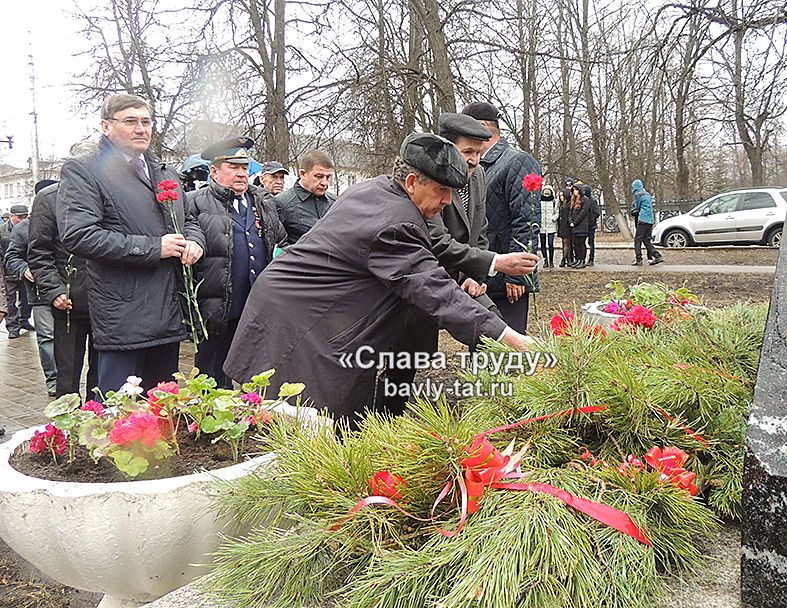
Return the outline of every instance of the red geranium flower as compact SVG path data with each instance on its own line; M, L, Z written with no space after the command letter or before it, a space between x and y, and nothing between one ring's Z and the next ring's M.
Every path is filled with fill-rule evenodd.
M522 183L524 188L525 188L530 192L541 190L543 183L542 176L532 173L525 176Z
M553 335L560 336L568 333L569 327L573 322L575 317L573 313L562 309L558 314L553 316L550 321L550 325Z
M99 403L93 400L89 400L84 403L80 409L84 411L91 411L98 417L103 417L105 412L104 407Z
M67 444L64 432L57 428L51 423L46 425L44 432L36 431L31 439L29 449L31 453L42 454L49 450L58 455L64 454L67 448Z
M145 447L153 447L162 436L159 424L159 419L154 415L150 413L133 412L126 418L118 419L114 424L114 426L109 435L109 442L123 447L139 440Z

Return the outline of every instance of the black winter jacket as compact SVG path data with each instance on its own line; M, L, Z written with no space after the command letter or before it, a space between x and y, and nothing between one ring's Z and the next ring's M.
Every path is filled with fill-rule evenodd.
M179 231L205 249L204 237L195 219L184 211L185 198L181 185L177 183L178 199L172 204L178 224L174 226L168 208L156 199L161 180L178 180L177 173L159 160L149 151L144 154L152 183L142 180L117 148L105 137L101 137L97 152L81 158L68 160L62 167L56 209L59 230L64 247L76 255L87 259L90 291L90 317L95 347L99 350L121 351L147 348L183 340L187 337L179 294L183 290L181 261L177 258L160 259L162 235Z
M525 246L531 251L538 251L538 230L537 226L540 222L540 203L538 194L529 192L523 185L523 180L526 175L533 173L541 175L541 166L531 155L510 146L506 140L502 138L488 150L481 160L487 179L487 193L486 204L488 224L487 234L489 243L489 250L499 253L523 251ZM538 291L538 275L534 272L531 283L530 277L512 276L499 273L488 281L488 294L494 298L504 297L506 293L505 283L525 285L528 291Z
M23 284L27 295L27 303L31 306L38 306L45 303L40 299L36 285L27 280L23 275L28 268L28 247L30 239L29 232L30 219L25 219L18 223L13 229L5 255L5 273L7 277L11 277Z
M279 217L287 233L287 240L289 244L295 244L307 232L313 227L315 223L325 215L336 199L334 195L327 191L323 197L317 197L302 186L299 180L293 187L275 196L274 200Z
M573 225L571 229L573 237L581 236L585 236L589 233L590 215L590 199L586 196L582 196L580 199L580 208L571 208L570 213L570 219Z
M59 236L56 213L56 200L59 184L55 184L40 191L36 196L31 210L30 221L30 241L28 249L28 263L35 280L35 285L42 300L50 305L60 295L67 294L73 302L70 314L72 318L88 318L88 290L87 265L85 260L69 253L64 247ZM66 311L52 307L53 315L65 318Z
M190 212L196 219L205 236L206 246L204 256L195 266L196 279L201 282L198 294L202 316L208 326L209 335L221 331L226 323L232 297L231 288L233 245L233 234L231 212L232 203L236 195L233 191L212 181L209 186L190 192L187 196ZM262 227L264 238L268 249L266 258L271 259L275 246L285 242L287 234L278 217L272 195L263 188L250 185L248 192L252 196L256 216Z

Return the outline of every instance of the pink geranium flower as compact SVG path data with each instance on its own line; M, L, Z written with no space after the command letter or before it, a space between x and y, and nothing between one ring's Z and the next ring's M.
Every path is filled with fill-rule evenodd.
M138 412L134 412L125 418L118 419L115 423L109 435L109 439L110 443L123 447L127 446L133 442L140 441L145 447L153 447L159 440L163 438L159 426L159 419L151 413L146 412L142 413Z

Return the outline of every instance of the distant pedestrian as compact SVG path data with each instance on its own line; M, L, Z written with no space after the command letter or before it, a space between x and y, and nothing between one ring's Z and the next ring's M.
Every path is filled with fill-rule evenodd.
M6 317L8 311L7 307L7 303L5 291L5 278L2 266L0 263L0 322L2 322ZM5 428L0 426L0 436L5 435Z
M585 257L586 253L586 239L589 231L590 215L590 202L587 196L583 196L581 186L574 184L571 189L571 203L569 213L569 218L575 259L573 263L568 265L570 268L581 269L586 267Z
M575 182L571 179L567 179L565 183L565 188L558 193L558 227L557 234L561 238L562 250L562 258L559 267L566 267L574 263L573 253L572 232L570 224L571 194L571 188Z
M558 230L559 208L559 203L558 199L555 195L554 189L549 185L543 185L541 193L541 223L539 235L542 255L545 267L550 268L554 268L554 238Z
M6 301L8 312L6 319L6 327L9 339L19 338L22 329L34 332L34 328L30 322L31 308L27 301L27 292L14 273L5 273L5 283ZM4 264L6 253L11 241L12 232L19 223L27 219L29 212L27 205L21 204L11 206L9 220L0 226L0 263Z
M279 217L287 232L287 242L292 245L299 241L328 211L337 198L328 190L334 171L333 161L329 155L319 150L315 149L307 152L301 157L299 164L299 178L292 188L277 195L274 199Z
M595 235L598 227L598 223L601 213L601 209L598 201L592 192L592 187L586 184L582 188L583 195L587 197L590 201L589 216L590 219L587 240L588 253L587 266L594 266L595 254Z
M664 261L661 255L655 248L652 242L652 232L654 221L654 213L652 195L645 190L643 182L635 178L631 186L634 197L632 212L636 219L636 231L634 243L635 259L634 266L642 266L643 262L641 248L644 243L648 256L650 265L656 265Z

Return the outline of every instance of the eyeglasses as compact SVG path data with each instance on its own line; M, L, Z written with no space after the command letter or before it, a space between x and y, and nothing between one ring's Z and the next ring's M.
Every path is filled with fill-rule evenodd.
M130 117L122 119L110 118L106 119L107 120L121 123L126 127L131 129L135 128L137 124L141 125L145 129L149 129L153 127L154 121L149 118L143 118L139 119L137 118Z

